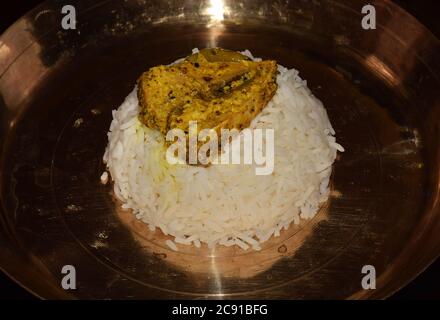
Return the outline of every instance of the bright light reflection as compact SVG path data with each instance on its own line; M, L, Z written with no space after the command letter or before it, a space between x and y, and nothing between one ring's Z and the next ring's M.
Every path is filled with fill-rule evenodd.
M6 58L9 54L11 50L10 49L6 44L0 41L0 60L6 60Z
M210 0L210 7L207 8L206 13L211 16L212 20L216 21L220 21L224 20L225 8L224 1L222 0Z
M387 81L390 85L395 86L396 86L400 85L400 81L399 79L391 69L383 62L377 57L374 55L369 55L365 60L365 64L371 69L378 74Z

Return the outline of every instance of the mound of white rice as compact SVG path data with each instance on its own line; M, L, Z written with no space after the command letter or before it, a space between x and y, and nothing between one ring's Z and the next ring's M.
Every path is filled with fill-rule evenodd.
M162 232L173 237L176 243L191 244L200 247L201 243L206 243L210 246L217 244L228 246L236 245L245 250L251 247L256 250L260 250L260 244L273 236L278 236L282 228L287 229L292 222L298 224L300 219L310 219L316 214L321 203L329 198L329 179L337 151L343 151L343 147L335 142L334 132L322 103L312 95L305 82L298 75L298 71L278 66L278 91L272 100L252 122L250 128L270 128L275 130L275 155L274 170L271 175L259 176L255 174L255 165L212 165L207 168L187 165L170 165L166 160L165 140L162 134L143 125L138 118L139 107L136 90L132 91L119 108L113 111L113 118L108 135L109 142L104 157L114 185L114 193L123 203L123 208L132 210L136 217L149 225L150 229L160 228ZM168 239L167 245L177 251L176 244Z

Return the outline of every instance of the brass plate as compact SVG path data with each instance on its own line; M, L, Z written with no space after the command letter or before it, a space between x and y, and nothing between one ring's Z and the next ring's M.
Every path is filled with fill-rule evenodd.
M227 298L276 298L303 299L384 298L410 281L440 254L439 171L440 140L439 41L410 15L388 1L375 1L378 29L366 31L361 28L363 1L268 1L262 0L224 1L224 18L210 8L210 1L138 1L134 0L96 1L71 1L77 9L78 30L61 30L61 8L49 0L19 20L0 37L1 204L0 267L24 287L42 298ZM99 178L104 169L102 157L106 144L112 109L116 109L130 91L141 72L154 65L168 63L188 54L192 47L219 46L236 50L250 49L256 56L278 60L281 64L298 69L315 95L325 103L338 140L347 149L336 161L332 178L332 197L315 218L290 228L264 245L261 252L244 252L232 249L200 250L183 246L177 253L166 248L163 234L150 232L129 213L119 210L108 185L100 185ZM63 265L76 266L78 289L65 292L60 286ZM363 265L374 265L377 273L377 290L362 290Z

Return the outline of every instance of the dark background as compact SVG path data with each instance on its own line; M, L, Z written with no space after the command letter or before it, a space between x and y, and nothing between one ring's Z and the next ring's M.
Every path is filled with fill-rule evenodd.
M434 263L411 283L407 286L392 296L391 299L397 300L406 299L440 299L440 258ZM440 0L393 0L408 11L426 26L440 39ZM22 15L43 1L39 0L17 0L13 1L2 1L0 8L0 34ZM33 296L12 281L0 271L0 299L35 299Z

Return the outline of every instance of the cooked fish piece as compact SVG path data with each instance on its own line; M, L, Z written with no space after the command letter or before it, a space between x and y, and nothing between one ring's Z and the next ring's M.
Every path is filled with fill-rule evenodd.
M252 61L247 57L235 52L217 48L213 49L204 49L200 53L190 56L182 62L174 65L153 67L143 74L138 81L138 95L141 111L140 116L143 123L149 127L160 131L165 135L171 129L179 128L188 133L189 121L197 121L198 129L213 128L219 132L221 128L234 129L242 129L249 126L253 118L266 106L277 90L276 76L277 72L277 62L272 60L257 62Z
M206 48L199 51L199 53L194 54L188 57L187 60L194 63L199 61L198 60L201 56L209 62L233 62L248 61L252 61L250 58L238 52L233 51L220 48Z

